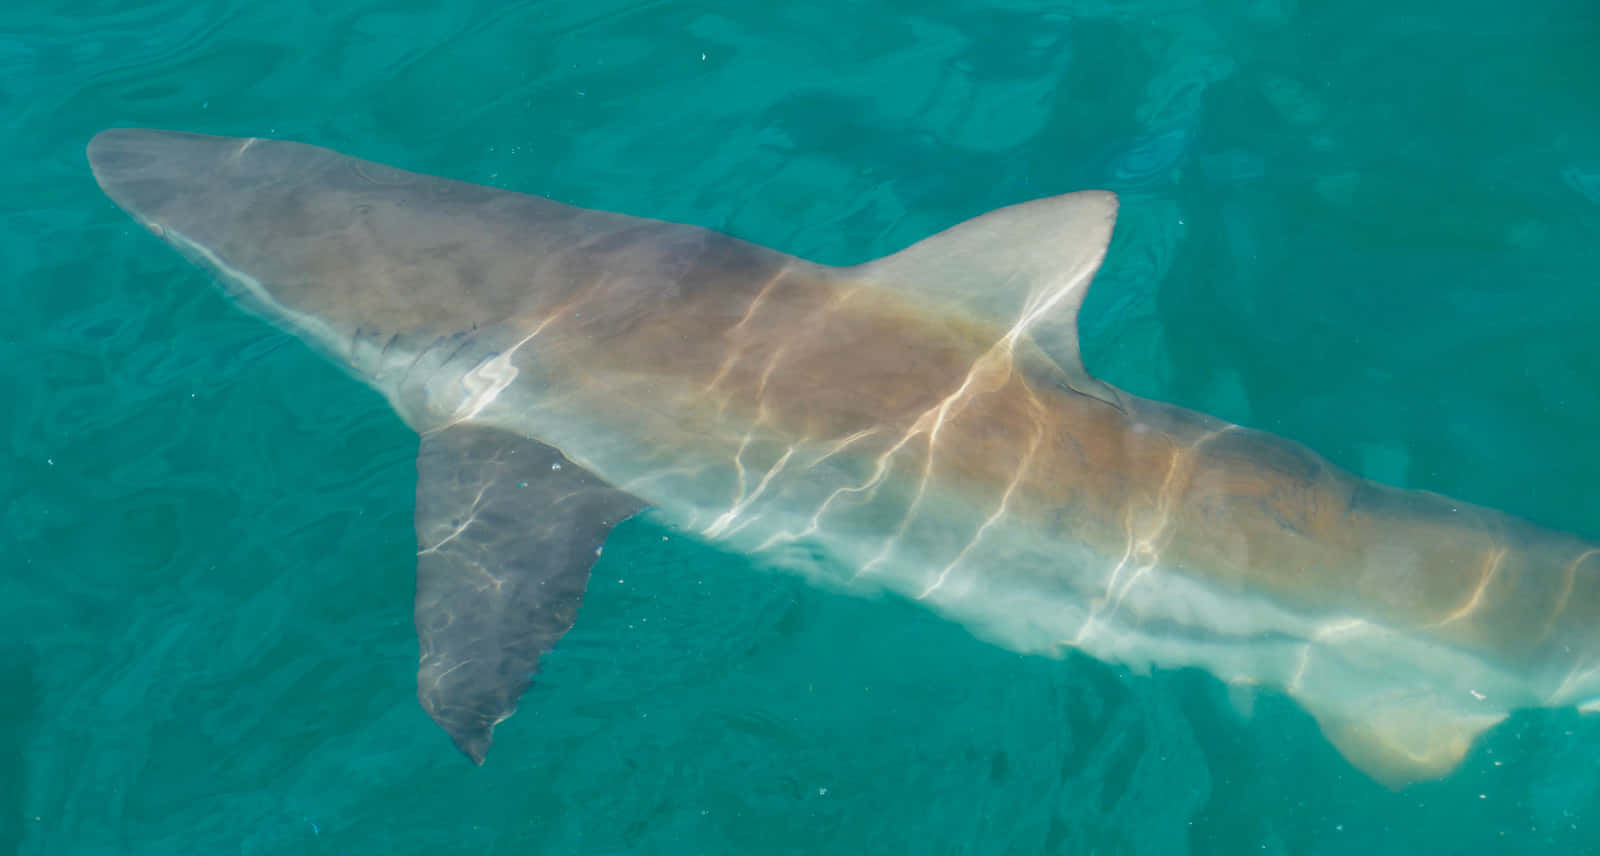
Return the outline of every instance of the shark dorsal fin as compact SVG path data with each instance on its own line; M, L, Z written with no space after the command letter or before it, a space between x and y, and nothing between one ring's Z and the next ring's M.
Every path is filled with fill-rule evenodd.
M1033 341L1067 373L1075 389L1104 398L1110 389L1091 378L1083 367L1078 344L1077 316L1091 281L1106 254L1117 212L1117 197L1108 191L1082 191L1027 202L991 211L924 239L897 253L845 270L846 275L926 301L936 301L996 325L1016 342Z

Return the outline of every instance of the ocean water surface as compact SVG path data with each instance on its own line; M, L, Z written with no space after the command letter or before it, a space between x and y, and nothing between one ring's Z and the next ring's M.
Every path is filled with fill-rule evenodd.
M304 140L387 163L601 208L704 225L824 263L859 263L995 207L1072 190L1109 187L1123 196L1117 238L1080 319L1088 368L1122 388L1294 438L1357 473L1502 509L1557 529L1600 539L1600 19L1592 0L1521 3L1267 0L1018 0L772 4L674 0L318 0L14 0L0 9L0 572L0 855L240 853L1569 854L1600 851L1600 719L1568 710L1521 711L1487 734L1449 778L1392 792L1345 763L1304 711L1279 694L1240 699L1198 670L1135 674L1085 658L1018 657L898 598L851 599L763 569L644 519L619 526L597 568L579 620L498 737L486 767L465 763L414 701L414 438L380 398L293 339L232 307L197 271L119 212L95 187L82 148L97 129L131 125Z

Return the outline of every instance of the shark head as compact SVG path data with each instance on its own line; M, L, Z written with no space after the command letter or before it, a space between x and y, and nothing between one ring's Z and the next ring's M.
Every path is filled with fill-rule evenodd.
M419 314L382 298L385 291L352 272L350 261L361 259L363 221L382 214L378 205L383 183L404 178L374 168L370 174L317 148L295 144L261 145L257 139L238 140L196 134L134 129L114 129L97 134L87 148L93 173L105 193L147 229L214 274L225 289L247 308L335 353L348 348L360 329L374 327L396 330ZM382 275L369 266L360 274Z
M408 422L422 430L461 406L452 381L517 339L522 321L560 305L571 276L543 276L547 289L533 283L542 246L554 249L583 209L452 180L416 174L298 143L143 129L111 129L94 136L87 151L94 177L107 195L137 221L205 270L241 305L300 338L388 396Z
M384 394L413 428L428 430L472 412L512 375L508 353L526 362L549 341L606 340L625 335L641 317L675 298L708 261L706 231L570 206L542 198L403 170L288 141L221 137L159 130L111 129L94 136L87 151L93 174L106 194L141 224L205 270L240 304L303 340ZM742 272L758 249L727 240L717 262ZM552 334L530 345L533 334L558 317L572 319L564 339Z

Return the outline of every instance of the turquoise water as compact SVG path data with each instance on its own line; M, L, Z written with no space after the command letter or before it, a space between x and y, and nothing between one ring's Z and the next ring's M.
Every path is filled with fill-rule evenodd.
M349 2L21 2L0 10L0 394L8 452L0 467L0 854L225 853L964 853L1225 854L1578 853L1600 849L1600 719L1555 710L1521 712L1486 736L1451 778L1391 793L1348 766L1295 704L1269 693L1243 714L1216 680L1193 670L1135 675L1080 657L1059 661L1010 655L907 603L829 595L639 520L620 526L598 567L581 617L479 770L461 759L413 700L413 438L379 399L292 340L229 306L198 272L136 227L95 189L81 151L94 130L124 124L300 139L412 168L598 207L707 225L826 263L861 262L1004 203L1094 186L1123 193L1119 234L1083 315L1086 362L1115 385L1293 437L1362 474L1502 508L1547 525L1600 538L1600 107L1600 19L1591 0L1498 3L1257 0L1028 3Z

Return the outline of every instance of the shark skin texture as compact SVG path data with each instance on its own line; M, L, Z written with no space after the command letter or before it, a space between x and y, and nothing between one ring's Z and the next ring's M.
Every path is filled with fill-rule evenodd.
M464 753L479 764L546 653L572 625L592 563L612 526L642 509L703 540L844 592L895 592L1013 651L1057 657L1071 649L1132 669L1201 667L1234 687L1270 687L1298 701L1351 764L1392 787L1449 774L1481 733L1520 708L1596 705L1600 684L1600 544L1427 492L1396 489L1351 475L1293 441L1122 392L1090 376L1077 353L1077 313L1113 232L1116 197L1090 190L1000 208L865 265L828 268L705 229L568 206L547 199L398 170L301 143L115 128L93 138L87 156L101 189L138 222L211 274L239 304L298 336L381 393L421 438L417 492L419 699Z

